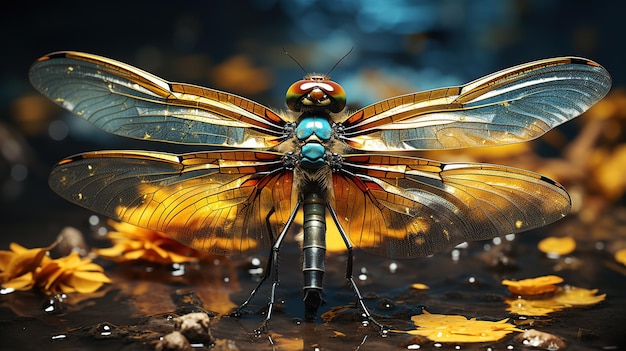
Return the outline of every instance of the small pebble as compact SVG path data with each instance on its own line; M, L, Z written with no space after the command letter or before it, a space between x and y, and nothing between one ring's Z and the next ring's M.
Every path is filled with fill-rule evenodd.
M206 345L214 344L214 339L209 328L210 321L209 317L206 313L196 312L195 313L191 313L175 318L174 317L175 330L179 331L192 343L202 343Z
M521 342L525 346L533 347L548 350L563 350L566 346L565 342L560 338L552 334L547 333L543 332L533 329L529 329L523 333L516 336L516 341Z
M188 351L193 350L189 342L181 332L175 331L162 337L157 343L155 347L155 351Z

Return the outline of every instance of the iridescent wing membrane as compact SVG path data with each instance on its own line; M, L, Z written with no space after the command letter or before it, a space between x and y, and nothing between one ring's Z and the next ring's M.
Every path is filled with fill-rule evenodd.
M225 255L240 254L269 247L274 242L273 233L279 233L287 222L287 218L294 210L292 203L292 173L282 170L281 155L276 153L247 151L227 152L203 152L179 155L156 152L128 151L102 151L82 154L63 160L52 170L49 181L52 189L77 204L116 219L135 225L166 233L177 240L199 251Z
M560 184L538 174L510 167L471 163L446 164L417 158L344 154L344 170L352 176L335 175L333 181L335 188L335 207L338 219L352 241L366 251L394 258L426 256L461 242L491 238L508 233L516 233L543 226L564 217L571 208L570 197ZM533 62L500 71L462 86L434 90L391 98L356 111L344 120L342 139L355 149L370 151L387 151L445 149L502 145L534 139L551 129L581 114L607 94L612 83L607 71L596 63L582 58L566 57Z
M400 96L382 101L359 110L347 117L344 123L344 140L358 150L379 151L447 149L501 145L530 140L540 136L549 130L581 114L607 94L611 85L611 78L607 71L595 62L583 58L563 57L532 62L497 72L462 86L439 89Z
M344 169L351 175L335 174L333 178L335 193L334 207L340 223L353 243L369 252L393 258L408 258L425 256L462 242L493 238L500 235L524 231L551 223L565 216L570 210L570 199L566 191L557 183L536 173L502 166L472 163L459 163L447 164L423 159L375 155L351 155L344 158Z
M41 92L55 102L108 132L125 137L178 143L210 145L246 148L265 148L275 145L284 138L283 121L277 114L263 106L245 98L215 90L187 84L171 83L129 65L102 57L78 52L57 52L39 59L31 68L30 77L32 84Z
M230 152L204 152L182 155L134 151L112 151L82 154L61 161L50 175L52 189L75 203L129 223L161 231L190 246L209 253L238 254L271 246L273 235L283 229L298 202L292 172L281 163L282 152L241 150ZM343 168L332 175L333 194L329 200L339 222L354 243L368 251L390 257L420 257L464 241L484 239L538 227L563 217L570 209L570 197L558 183L534 173L508 167L470 163L446 164L412 157L351 154L343 155ZM572 57L538 61L504 70L459 87L446 88L392 98L364 108L343 118L342 132L334 136L356 150L389 151L487 146L530 140L585 111L608 92L611 82L609 74L595 62ZM128 65L92 55L64 51L41 58L31 69L31 81L43 94L105 130L123 136L180 143L278 150L276 145L289 138L283 119L266 107L225 92L166 81Z

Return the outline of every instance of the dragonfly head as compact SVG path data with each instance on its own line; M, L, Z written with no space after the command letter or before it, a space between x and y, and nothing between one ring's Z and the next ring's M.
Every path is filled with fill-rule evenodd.
M346 95L344 89L338 84L330 80L328 76L317 74L312 74L304 77L304 79L293 83L289 88L286 94L286 99L288 107L293 111L299 112L304 111L329 111L333 113L337 113L343 110L346 104Z

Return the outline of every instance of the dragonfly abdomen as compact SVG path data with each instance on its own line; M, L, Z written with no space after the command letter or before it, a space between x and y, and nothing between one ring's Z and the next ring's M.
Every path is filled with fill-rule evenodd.
M321 296L325 266L324 262L326 249L325 243L326 225L325 221L326 201L318 194L314 192L304 193L303 208L304 217L303 224L304 237L303 242L303 268L304 284L303 291L304 295L305 315L305 320L315 320L322 300Z

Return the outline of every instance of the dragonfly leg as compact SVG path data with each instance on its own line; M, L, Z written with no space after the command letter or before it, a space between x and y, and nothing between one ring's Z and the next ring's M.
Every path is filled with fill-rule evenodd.
M371 323L377 326L382 337L386 337L389 332L389 328L380 323L374 318L365 304L363 298L353 277L353 248L343 228L340 224L333 208L329 204L328 206L330 214L334 221L343 240L347 250L346 279L349 283L357 299L358 308L362 311L364 317Z
M271 249L265 271L263 276L257 285L252 291L249 296L231 315L237 317L242 315L242 309L248 305L267 278L273 274L273 278L269 301L267 307L266 317L258 328L254 332L257 336L265 333L275 304L275 296L276 288L279 284L278 254L285 236L297 213L300 206L299 202L294 209L283 229L274 242ZM269 233L272 233L272 229L268 218L275 212L273 208L268 214L266 218ZM274 239L272 234L272 240Z
M246 300L230 314L233 317L239 317L244 314L243 309L249 304L256 294L256 293L260 288L269 276L273 265L273 261L274 257L273 252L273 246L268 256L269 257L262 277L256 286L251 292ZM270 237L271 242L274 242L274 237L272 233L271 225L269 223L269 217L275 212L275 208L272 207L268 213L266 219L266 223Z

